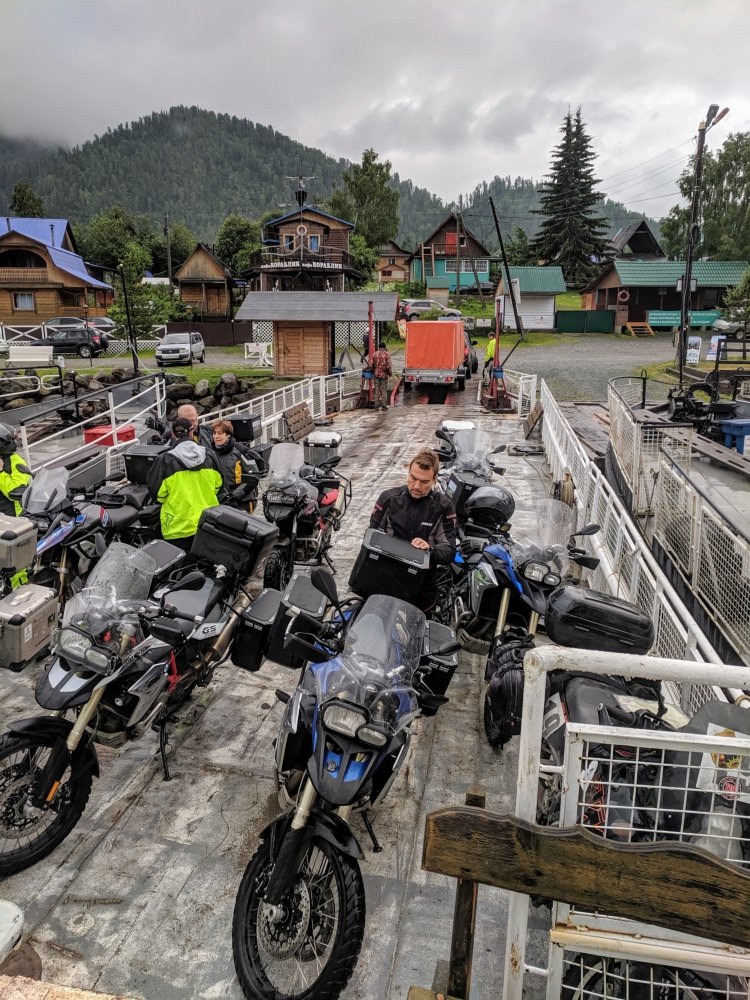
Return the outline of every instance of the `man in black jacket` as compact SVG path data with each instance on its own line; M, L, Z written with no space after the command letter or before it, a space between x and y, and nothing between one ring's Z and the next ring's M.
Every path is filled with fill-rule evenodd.
M431 572L423 585L416 603L425 611L434 604L437 588L436 567L451 563L456 550L456 512L449 498L433 489L439 468L439 457L430 449L422 449L414 456L409 465L406 485L385 490L378 498L372 513L369 526L410 542L416 548L430 551Z

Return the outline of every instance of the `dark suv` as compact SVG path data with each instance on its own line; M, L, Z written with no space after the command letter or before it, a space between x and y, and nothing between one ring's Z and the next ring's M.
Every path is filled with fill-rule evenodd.
M84 358L95 357L105 351L106 347L101 334L82 326L78 328L57 330L49 335L47 339L52 346L54 354L76 354Z

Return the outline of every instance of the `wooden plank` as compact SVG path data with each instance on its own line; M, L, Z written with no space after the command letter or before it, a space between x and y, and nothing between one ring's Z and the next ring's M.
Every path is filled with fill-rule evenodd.
M523 422L523 428L524 438L528 439L543 416L544 411L542 403L537 401Z
M492 814L481 809L464 806L447 808L427 814L422 866L426 870L527 894L566 902L577 907L710 938L741 947L750 948L750 922L746 919L750 904L750 875L701 849L672 842L649 844L618 844L604 839L580 827L564 828L537 827L508 815Z
M478 891L478 882L469 879L459 878L457 882L447 988L450 994L462 1000L468 998L470 991ZM484 809L486 802L486 791L478 786L472 786L466 793L465 805Z
M648 323L640 322L631 322L626 324L626 328L629 332L631 336L655 336L654 331Z
M299 441L315 430L315 424L307 403L303 402L291 407L283 411L289 433L294 441Z

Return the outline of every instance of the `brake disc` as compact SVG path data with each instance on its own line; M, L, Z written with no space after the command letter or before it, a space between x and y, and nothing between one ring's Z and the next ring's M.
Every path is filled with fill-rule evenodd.
M274 922L273 913L278 909L264 902L259 905L257 923L258 942L264 951L278 960L288 959L299 951L307 935L311 912L311 902L309 889L304 879L298 878L290 895L283 903L286 913L281 920Z

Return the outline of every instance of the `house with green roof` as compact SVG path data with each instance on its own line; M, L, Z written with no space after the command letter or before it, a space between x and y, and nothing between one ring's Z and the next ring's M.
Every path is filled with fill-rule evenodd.
M585 310L615 310L615 329L620 330L629 322L646 322L653 328L671 328L679 325L681 302L681 285L685 270L685 261L655 260L629 260L617 259L608 263L599 276L584 289L582 305ZM727 290L737 285L750 265L748 261L697 261L692 264L691 327L708 327L719 315Z
M513 284L517 307L525 329L544 330L554 329L555 321L555 296L567 291L562 271L559 266L510 266L508 270ZM504 269L502 268L495 296L501 300L503 328L513 326L515 319L509 291L506 287Z

